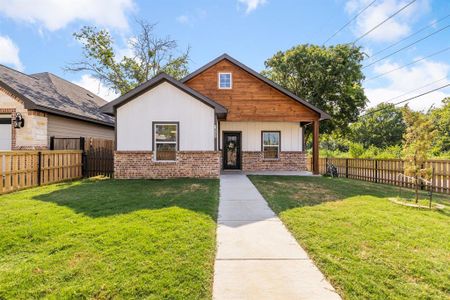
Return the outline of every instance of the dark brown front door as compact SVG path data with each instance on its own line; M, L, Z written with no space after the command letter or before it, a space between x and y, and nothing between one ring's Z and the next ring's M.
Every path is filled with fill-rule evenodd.
M223 169L241 169L241 132L223 132Z

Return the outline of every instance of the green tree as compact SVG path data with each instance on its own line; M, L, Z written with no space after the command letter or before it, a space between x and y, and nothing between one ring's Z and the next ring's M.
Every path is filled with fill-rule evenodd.
M329 133L335 130L345 132L348 128L348 124L356 121L360 111L366 106L367 100L361 83L364 78L361 68L361 63L364 58L361 48L349 45L339 45L327 47L305 44L296 46L286 51L280 51L265 61L266 68L262 74L301 97L307 100L312 104L324 110L332 116L332 120L321 125L321 132Z
M402 138L406 128L406 125L403 119L402 109L396 107L392 104L381 103L375 107L368 109L365 115L361 117L358 121L350 125L351 132L350 136L352 141L361 144L366 148L371 146L375 146L379 148L385 148L391 146L400 145L402 142Z
M407 106L403 111L405 122L407 126L404 136L403 151L403 157L405 161L405 175L413 177L415 186L416 202L417 204L419 195L418 192L419 178L429 178L432 170L428 168L424 168L424 164L428 158L428 154L432 147L432 142L436 132L435 132L432 119L426 114L410 110Z
M83 54L83 58L79 61L68 65L65 69L74 72L88 72L107 86L122 94L123 94L150 79L159 73L164 72L178 79L188 75L189 49L179 55L175 55L178 47L176 41L167 37L163 38L157 37L154 33L154 25L141 21L137 21L141 32L129 39L129 47L131 54L122 57L118 57L114 41L110 33L106 29L99 30L95 27L91 26L85 26L78 32L74 33L74 37L82 44Z
M433 123L436 127L437 133L435 140L434 149L434 154L440 155L446 152L450 152L450 97L449 97L442 100L443 106L439 108L433 109L431 112L431 116Z

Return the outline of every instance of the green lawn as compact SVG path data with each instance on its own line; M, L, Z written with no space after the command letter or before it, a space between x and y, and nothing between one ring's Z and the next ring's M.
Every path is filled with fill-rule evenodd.
M0 196L0 299L25 299L40 298L63 299L71 298L84 299L136 298L143 299L203 299L211 297L219 184L218 180L177 179L160 181L140 180L135 181L89 180L48 186Z
M398 196L398 189L394 187L347 179L335 179L320 177L297 177L251 176L251 179L299 242L307 251L311 257L345 299L450 299L450 216L448 208L443 211L432 211L406 207L390 202L387 198ZM436 200L443 204L450 205L450 197L435 195Z

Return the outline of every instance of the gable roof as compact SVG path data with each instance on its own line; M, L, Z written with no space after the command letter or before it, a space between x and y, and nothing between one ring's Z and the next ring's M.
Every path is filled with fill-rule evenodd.
M0 86L15 95L23 101L26 109L32 109L72 118L78 119L108 126L114 126L114 118L103 113L99 108L108 102L85 89L77 85L48 72L29 75L20 72L0 64Z
M289 97L319 114L320 116L320 120L331 119L330 115L315 106L311 104L307 101L299 97L288 90L282 87L276 83L257 72L225 53L193 72L188 75L179 81L185 83L196 76L225 59L236 65L247 72L279 91Z
M178 81L172 77L164 73L158 75L118 98L113 101L108 103L102 107L102 111L106 113L113 114L114 109L132 100L162 83L167 82L190 95L198 100L211 107L214 108L216 114L223 116L227 113L227 109L225 107L209 98L192 89L186 85Z

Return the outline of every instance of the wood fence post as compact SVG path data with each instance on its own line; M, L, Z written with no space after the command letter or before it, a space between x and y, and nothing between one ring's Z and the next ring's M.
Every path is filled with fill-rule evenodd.
M378 183L378 160L375 159L375 183Z
M345 175L346 173L346 178L348 178L349 172L348 174L349 169L348 162L348 158L346 158L346 168Z
M50 138L50 150L54 150L54 142L55 138L56 137L52 136Z
M37 181L38 181L37 183L39 187L41 184L41 177L42 161L42 154L40 150L38 153L38 162L37 173L38 171L37 176Z

